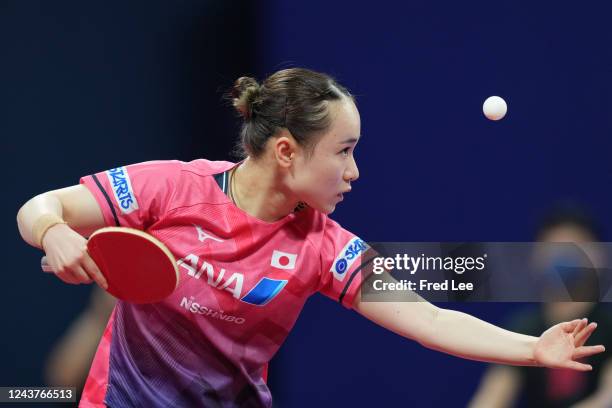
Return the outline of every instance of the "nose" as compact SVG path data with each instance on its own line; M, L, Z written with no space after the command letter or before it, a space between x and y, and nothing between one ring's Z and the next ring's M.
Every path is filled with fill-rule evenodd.
M344 175L345 181L349 182L356 181L359 177L359 172L354 156L351 156L351 159L349 165L345 171Z

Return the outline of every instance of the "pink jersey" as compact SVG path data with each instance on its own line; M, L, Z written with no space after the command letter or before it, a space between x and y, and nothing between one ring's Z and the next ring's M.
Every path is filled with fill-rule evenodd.
M350 308L362 281L358 271L365 243L324 215L307 207L274 222L265 222L249 215L234 205L227 195L227 171L236 164L228 162L214 162L201 159L186 163L178 161L154 161L117 168L82 178L81 182L93 193L103 213L106 225L130 227L146 231L165 243L176 257L180 273L179 287L169 298L156 304L136 305L119 301L109 321L92 365L80 407L109 407L272 406L271 397L263 372L293 326L307 298L318 291Z

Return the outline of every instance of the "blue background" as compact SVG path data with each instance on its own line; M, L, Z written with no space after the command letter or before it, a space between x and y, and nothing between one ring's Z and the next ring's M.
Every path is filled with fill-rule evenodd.
M6 232L3 248L4 272L0 279L3 288L0 385L41 385L41 365L53 342L86 304L89 288L64 285L38 271L39 251L21 242L14 222L17 211L26 200L41 192L77 183L80 176L119 165L153 159L228 159L239 127L231 108L223 105L222 92L240 75L264 76L288 66L303 66L332 74L355 94L362 118L362 138L355 153L362 176L332 218L368 241L530 241L537 222L556 201L570 199L586 205L607 231L612 227L609 154L611 150L612 39L609 18L612 7L604 2L454 2L450 1L372 2L260 2L257 9L247 2L177 1L80 2L4 1L0 9L1 146L5 173L2 226ZM311 299L271 368L270 383L276 403L281 407L394 405L465 406L486 366L433 352L380 328L318 294ZM518 305L504 304L448 305L500 324ZM496 123L482 116L482 102L490 95L504 96L509 108L507 117Z

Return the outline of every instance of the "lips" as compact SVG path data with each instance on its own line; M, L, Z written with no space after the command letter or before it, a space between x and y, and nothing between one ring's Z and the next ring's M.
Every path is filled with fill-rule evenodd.
M339 200L343 200L343 195L346 193L350 192L351 190L350 188L342 192L337 194L337 198L338 197L341 199Z

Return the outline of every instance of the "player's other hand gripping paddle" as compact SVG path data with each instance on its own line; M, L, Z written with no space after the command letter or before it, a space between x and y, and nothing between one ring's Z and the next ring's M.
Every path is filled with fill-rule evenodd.
M178 284L179 275L174 256L163 243L152 236L140 230L122 227L107 227L98 230L91 235L87 243L87 251L106 279L108 284L107 292L119 299L134 303L154 303L162 300L171 294ZM42 269L47 272L54 272L44 256L41 260Z

